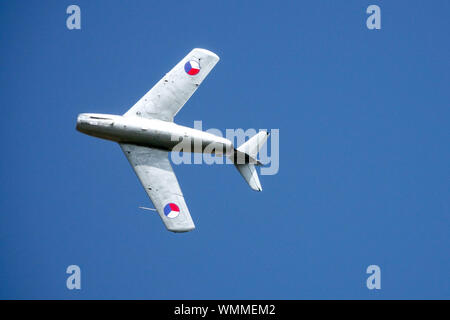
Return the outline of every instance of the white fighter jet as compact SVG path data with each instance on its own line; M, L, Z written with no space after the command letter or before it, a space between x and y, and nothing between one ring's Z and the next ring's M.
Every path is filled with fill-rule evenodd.
M204 49L194 49L185 57L131 108L123 115L118 115L83 113L78 116L76 128L79 131L92 136L118 142L166 227L171 232L185 232L193 230L195 227L177 180L169 160L169 153L180 143L187 143L190 152L206 152L229 157L251 188L258 191L262 190L255 166L262 164L256 159L259 151L268 138L268 132L261 131L238 148L235 148L230 140L215 135L191 128L178 125L173 122L174 117L196 90L219 60L218 56L212 52Z

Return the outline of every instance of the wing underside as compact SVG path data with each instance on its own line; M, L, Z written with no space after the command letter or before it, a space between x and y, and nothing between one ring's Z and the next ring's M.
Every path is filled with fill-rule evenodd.
M220 59L217 55L210 51L203 49L195 48L185 57L170 71L152 88L130 109L123 116L128 117L133 116L171 121L177 113L184 105L197 89L202 82Z
M195 227L180 188L176 177L169 160L167 151L161 150L129 144L119 144L123 151L160 216L167 229L174 232L185 232L193 230Z

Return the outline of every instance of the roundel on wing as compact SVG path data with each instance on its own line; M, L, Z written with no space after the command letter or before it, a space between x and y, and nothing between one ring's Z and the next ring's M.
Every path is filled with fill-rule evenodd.
M168 203L164 208L164 214L169 218L174 218L178 216L180 212L180 210L177 204L173 203Z
M192 76L198 74L200 70L200 66L198 62L193 60L187 61L184 67L186 73Z

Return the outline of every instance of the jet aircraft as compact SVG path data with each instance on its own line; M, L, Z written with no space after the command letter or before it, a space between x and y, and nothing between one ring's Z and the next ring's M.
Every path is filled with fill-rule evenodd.
M179 144L187 141L190 152L213 153L217 156L228 156L252 189L258 191L263 191L254 165L262 165L257 158L257 154L268 138L267 131L261 131L239 147L235 148L230 140L199 130L175 124L174 117L193 94L219 60L218 56L211 51L195 48L187 55L136 103L123 115L84 113L78 115L76 129L88 135L117 142L120 146L165 225L168 230L174 232L185 232L193 230L195 226L169 159L169 153Z

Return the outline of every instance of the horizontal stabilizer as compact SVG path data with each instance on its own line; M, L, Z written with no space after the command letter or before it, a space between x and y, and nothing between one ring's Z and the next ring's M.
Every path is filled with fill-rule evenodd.
M242 176L247 182L252 189L256 191L262 191L262 187L259 178L254 164L249 163L247 164L235 164L236 167Z
M265 131L261 131L255 135L246 142L241 145L237 150L241 152L245 153L251 157L251 158L256 159L258 152L268 139L269 133Z
M267 140L269 133L265 131L261 131L251 138L234 151L233 156L233 162L240 173L252 189L258 191L262 191L262 187L256 170L255 165L263 165L257 158L258 153Z

